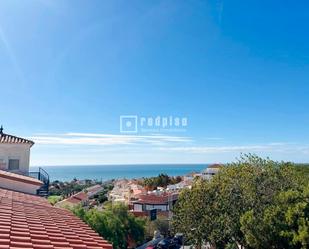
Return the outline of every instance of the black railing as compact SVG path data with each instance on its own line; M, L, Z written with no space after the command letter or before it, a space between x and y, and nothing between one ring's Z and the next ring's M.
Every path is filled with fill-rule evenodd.
M42 186L37 192L38 195L44 195L44 196L48 195L49 185L50 181L49 180L49 175L43 168L39 167L39 171L35 172L29 172L29 176L33 178L37 179L43 182L43 184Z
M31 177L37 179L39 179L39 172L30 172L28 173L29 177Z

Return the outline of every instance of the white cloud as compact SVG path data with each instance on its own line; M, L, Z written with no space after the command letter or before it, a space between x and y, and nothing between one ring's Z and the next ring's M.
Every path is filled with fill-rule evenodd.
M309 152L309 146L305 145L300 146L300 145L288 143L281 143L275 142L277 143L272 143L252 145L243 145L221 146L194 146L190 147L186 146L178 147L164 147L158 148L161 150L175 152L198 153L204 154L225 153L235 152L240 153L245 152L253 152L251 153L260 152L275 152L288 153L292 152L307 153Z
M227 162L232 161L239 156L240 153L254 153L263 157L268 156L275 160L298 161L298 162L307 161L309 150L309 145L296 143L287 143L275 141L267 143L253 144L227 144L222 141L211 141L223 139L210 139L206 137L197 140L190 137L159 134L139 135L110 134L102 133L76 133L71 132L60 134L52 134L46 133L36 134L31 137L37 144L32 150L31 165L78 165L116 163L122 164L133 163L185 163L218 162Z
M91 133L66 133L64 134L38 134L29 138L35 141L34 142L38 144L51 145L100 145L104 146L111 145L124 145L141 144L162 145L170 143L185 143L190 142L193 140L188 137L175 136L161 135L117 135L113 134Z

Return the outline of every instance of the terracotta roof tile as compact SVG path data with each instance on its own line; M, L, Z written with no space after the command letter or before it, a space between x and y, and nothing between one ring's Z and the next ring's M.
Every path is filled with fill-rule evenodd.
M112 245L100 237L83 222L67 210L54 207L49 204L46 199L39 197L15 192L8 190L0 189L0 249L6 248L15 249L27 248L38 249L80 249L85 248L112 249Z
M169 200L170 201L173 201L178 199L178 194L172 193L174 194L164 194L160 195L150 194L142 194L138 195L138 199L137 201L133 201L132 203L136 203L151 204L167 204Z
M33 141L19 137L3 133L0 132L0 143L18 144L30 144L31 146L35 143Z
M88 196L87 194L83 192L79 192L79 193L73 195L68 198L63 200L57 203L59 204L57 205L69 202L70 203L74 204L78 204L82 202L82 201L86 201L88 200Z

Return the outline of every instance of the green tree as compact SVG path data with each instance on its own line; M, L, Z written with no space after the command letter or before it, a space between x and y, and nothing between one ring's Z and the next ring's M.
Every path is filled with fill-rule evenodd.
M145 233L145 222L143 219L134 217L133 215L128 212L128 208L125 206L120 204L114 205L109 204L105 206L105 209L101 211L94 209L86 210L81 207L76 207L72 210L74 214L78 216L88 224L99 234L106 239L110 241L115 249L126 249L129 245L134 246L143 242Z
M186 241L189 241L199 247L201 246L204 240L209 241L210 237L211 230L215 228L214 224L211 219L212 217L211 210L213 206L212 200L214 199L216 194L215 190L210 188L210 185L206 181L199 180L193 185L191 190L187 189L183 190L180 195L177 203L173 211L172 227L175 233L179 232L183 233Z
M166 174L159 174L159 175L155 177L143 178L143 180L139 183L148 189L149 190L153 190L158 188L159 187L167 187L167 185L171 184L175 184L180 182L181 180L182 182L182 177L179 176L175 177L171 177Z
M146 237L149 241L150 240L153 238L154 234L155 231L160 232L161 235L165 237L166 236L168 235L169 231L169 221L166 216L162 216L158 215L156 220L152 221L151 222L148 218L146 221Z
M275 198L279 192L295 188L299 185L294 169L290 163L277 162L267 159L263 159L251 154L243 155L237 162L227 165L221 169L219 173L211 181L198 179L191 190L186 190L182 193L174 210L173 223L175 232L183 232L185 236L197 245L201 245L201 243L207 241L217 248L232 248L240 245L244 247L249 247L244 232L241 228L241 217L251 210L258 218L267 207L273 204Z
M288 190L280 193L275 200L274 204L266 208L262 214L258 216L251 210L245 213L241 219L242 229L249 245L253 248L276 248L305 249L309 247L309 185L300 190Z

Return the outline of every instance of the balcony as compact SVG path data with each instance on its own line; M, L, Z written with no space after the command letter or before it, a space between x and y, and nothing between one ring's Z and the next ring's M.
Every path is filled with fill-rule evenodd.
M49 179L49 175L43 168L39 167L38 171L34 172L29 172L28 176L39 180L43 182L43 184L37 191L37 195L45 197L47 197L49 193L49 185L50 181Z

